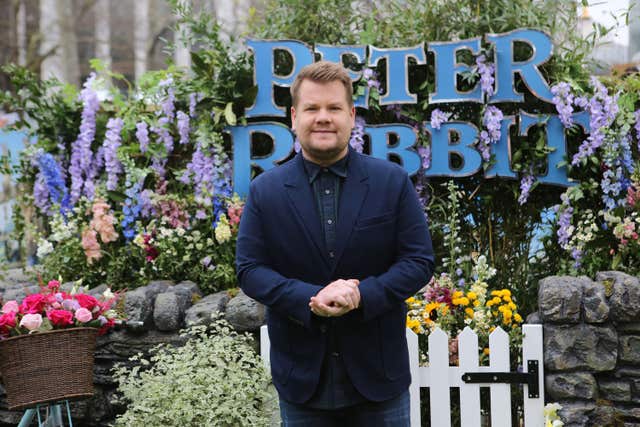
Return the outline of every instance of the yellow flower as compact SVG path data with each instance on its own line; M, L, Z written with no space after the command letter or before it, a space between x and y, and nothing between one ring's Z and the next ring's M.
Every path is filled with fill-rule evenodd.
M519 323L521 323L523 320L521 316L519 316L521 315L517 313L515 314L514 315L514 320Z
M501 292L497 290L493 290L490 295L493 296L498 296L498 298L501 294Z
M406 326L411 329L416 333L420 333L420 321L416 319L412 319L408 315L406 321Z
M478 300L474 300L473 302L473 306L476 307L478 307L480 305L480 301Z
M435 302L430 302L425 306L424 310L427 314L428 315L434 310L438 310L439 307L440 309L441 303Z
M508 306L511 310L516 310L517 306L512 302L510 302L509 301Z
M476 300L477 298L477 294L475 292L471 291L470 290L467 294L467 298L469 298L471 300Z
M501 299L499 297L495 297L491 300L493 304L499 304L501 303Z
M483 354L488 356L490 353L490 349L488 348L484 348L483 350Z
M231 231L229 223L225 214L221 214L218 223L215 229L214 234L217 241L221 244L227 242L231 237Z
M474 316L474 312L472 308L467 307L465 310L465 313L471 318L475 317Z
M503 297L510 297L511 295L511 291L507 289L503 289L502 292Z
M407 298L405 302L408 304L412 304L416 302L416 299L414 297L411 297Z
M459 298L465 294L461 291L455 291L452 296L452 299L456 299Z

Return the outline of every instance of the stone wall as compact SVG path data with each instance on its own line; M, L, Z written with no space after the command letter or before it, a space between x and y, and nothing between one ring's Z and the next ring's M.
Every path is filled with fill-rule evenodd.
M546 400L559 402L563 407L560 413L567 427L598 426L617 426L640 427L640 279L619 272L601 272L596 275L595 281L585 277L551 276L539 281L538 312L529 316L528 323L542 323L544 328ZM213 312L223 312L225 317L237 330L256 332L264 321L264 308L241 292L233 297L225 291L204 297L196 283L157 281L128 292L125 298L125 309L129 320L142 322L142 326L114 331L98 339L95 360L95 397L72 404L74 426L104 426L126 409L112 402L116 387L109 372L115 363L125 362L134 354L147 351L158 343L180 343L179 330L188 324L203 324L209 321ZM17 271L10 271L0 283L0 296L4 301L12 299L21 300L26 294L38 291L38 287ZM3 391L0 385L0 427L17 425L23 413L7 411ZM89 291L95 294L102 292L102 287Z
M618 272L599 272L593 281L586 277L550 276L540 281L538 300L539 311L528 319L530 323L539 322L543 324L544 340L546 400L559 402L563 407L560 414L567 427L590 426L617 426L640 427L640 282L637 278Z
M213 312L222 312L227 321L238 331L257 331L264 322L265 308L240 292L233 297L225 291L203 297L197 284L187 281L175 284L169 281L157 281L125 293L124 307L129 320L142 322L142 326L112 331L104 336L98 337L95 359L94 376L95 396L88 399L71 403L73 423L76 427L90 426L103 427L113 421L118 413L124 412L125 408L113 403L116 386L109 372L116 363L124 363L132 356L140 352L146 352L159 343L181 343L182 339L177 332L186 325L208 323ZM38 292L39 287L18 271L8 271L0 285L0 298L4 301L15 299L19 301L28 293ZM0 427L16 426L22 416L22 411L8 411L4 391L0 385ZM100 294L105 288L99 287L88 291L92 294ZM71 284L65 284L62 288L70 288Z

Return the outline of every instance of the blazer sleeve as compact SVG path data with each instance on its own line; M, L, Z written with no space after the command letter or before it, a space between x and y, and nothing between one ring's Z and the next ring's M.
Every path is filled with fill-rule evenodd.
M237 274L240 286L246 295L287 317L292 321L311 329L312 314L308 304L311 297L316 295L323 287L299 280L285 277L272 268L269 255L270 249L267 243L261 218L260 201L254 182L250 187L250 191L242 214L236 248L236 260Z
M424 213L409 177L405 176L397 211L397 255L395 261L386 272L378 276L365 278L359 285L362 312L359 318L366 322L404 303L404 300L426 285L433 275L435 259L430 235Z

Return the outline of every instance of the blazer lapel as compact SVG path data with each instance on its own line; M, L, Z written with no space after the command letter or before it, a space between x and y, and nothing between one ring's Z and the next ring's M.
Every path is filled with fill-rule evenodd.
M349 240L363 203L367 195L369 188L368 181L368 174L364 165L360 158L360 154L351 149L347 175L340 196L340 201L336 234L336 256L333 265L335 270Z
M325 244L319 217L316 206L317 203L315 198L305 170L301 154L299 154L291 161L295 162L285 183L286 192L293 207L297 215L299 222L303 224L307 233L307 237L313 242L318 251L319 257L328 269L330 266L327 259Z

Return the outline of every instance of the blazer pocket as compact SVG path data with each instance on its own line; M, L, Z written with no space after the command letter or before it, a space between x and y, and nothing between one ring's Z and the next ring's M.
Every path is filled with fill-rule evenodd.
M394 218L394 212L387 212L383 214L370 217L362 218L357 220L355 226L356 229L359 229L373 227L391 222Z

